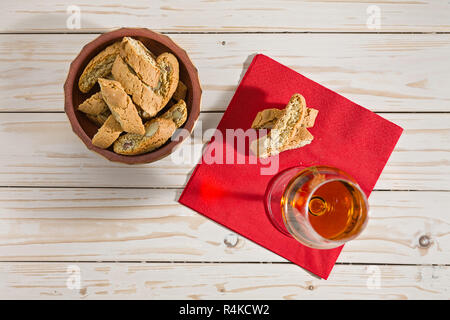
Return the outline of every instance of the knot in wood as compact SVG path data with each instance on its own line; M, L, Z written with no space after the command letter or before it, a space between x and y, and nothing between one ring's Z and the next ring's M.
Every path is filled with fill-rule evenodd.
M238 243L239 240L237 235L235 234L230 234L225 237L224 242L227 247L235 247Z
M426 248L430 247L430 246L432 242L429 236L425 235L421 235L423 236L420 236L419 240L419 244L421 248Z

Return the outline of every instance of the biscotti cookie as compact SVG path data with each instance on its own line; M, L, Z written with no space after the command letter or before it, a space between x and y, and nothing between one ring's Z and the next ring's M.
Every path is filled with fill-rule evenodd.
M256 155L262 158L269 157L267 156L275 155L281 152L293 149L300 148L306 145L311 143L314 137L305 127L299 127L295 132L291 140L287 143L279 148L276 152L268 153L267 149L267 145L270 140L270 135L261 138L253 141L250 146L251 151Z
M145 135L139 135L131 133L128 133L120 137L114 144L114 152L124 155L138 155L152 151L160 147L167 142L176 130L176 125L171 119L156 118L146 122L145 127L146 131Z
M144 126L135 106L130 98L125 91L120 82L114 80L100 79L98 81L100 85L102 95L110 110L115 119L119 122L123 130L124 131L143 135L145 132Z
M112 145L117 139L123 131L122 128L112 115L110 115L105 122L100 128L92 140L92 144L100 148L105 149Z
M259 112L256 116L253 122L251 127L255 129L272 129L275 123L282 115L284 110L274 108L272 109L266 109ZM315 120L318 114L318 110L311 108L307 108L306 113L301 126L309 128L314 126Z
M108 110L108 106L107 105L103 99L101 92L97 92L87 99L82 103L78 106L78 110L91 115L97 115L102 113Z
M251 144L251 148L258 156L263 158L277 154L285 148L289 146L294 136L301 126L306 113L306 103L304 97L299 94L293 94L282 115L275 123L270 133L266 136L260 139L256 140Z
M177 58L172 54L167 52L158 56L157 60L157 64L160 69L160 77L157 85L154 89L156 94L162 97L162 102L160 106L158 111L162 109L168 102L172 97L178 85L179 79L179 66Z
M160 117L166 119L171 119L176 125L177 128L181 127L185 122L187 118L187 109L186 104L184 100L180 100L175 104L166 112Z
M126 93L131 95L133 102L149 115L149 117L156 115L159 110L159 107L162 103L162 97L156 94L150 87L143 83L135 73L120 56L117 56L112 68L112 74L115 80L119 81L122 85Z
M313 136L305 127L299 127L294 133L294 134L292 138L285 146L280 149L280 152L293 149L299 148L311 143L314 137Z
M137 107L139 116L143 119L145 123L146 120L148 120L152 118L152 116L141 108L137 106L135 107Z
M97 127L101 127L105 122L107 119L111 114L110 110L108 108L106 111L100 114L96 115L86 114L86 115L90 121L94 123Z
M137 105L136 106L136 107L138 111L138 113L141 118L145 123L145 120L149 120L151 118L149 114Z
M115 80L117 79L114 79L113 75L111 74L113 73L110 73L104 77L101 77L108 80ZM117 56L119 56L118 54Z
M139 78L146 84L152 87L156 86L158 82L160 74L160 70L158 67L154 57L152 53L139 41L129 37L124 37L121 43L120 48L120 55L124 60L136 73Z
M266 109L259 112L258 113L255 118L252 124L251 128L256 129L268 129L272 128L276 121L280 118L284 111L279 109L273 108L271 109Z
M176 89L174 93L173 94L172 99L176 100L177 101L181 100L185 100L187 92L187 87L182 81L178 81L178 84Z
M106 77L111 71L113 63L115 59L119 52L120 42L116 42L106 48L94 57L88 64L85 68L79 80L78 85L81 92L86 93L90 91L100 77L101 78Z
M319 111L316 109L311 108L307 108L306 111L302 126L306 127L307 128L313 127Z
M153 117L167 105L178 85L179 71L179 66L176 57L169 53L164 53L157 57L158 66L161 70L160 77L158 84L153 90L155 95L153 97L150 92L139 93L133 94L134 102L137 98L143 104L141 113L140 114L143 119L149 119ZM119 60L118 62L115 62L114 73L116 78L120 77L124 83L128 88L129 92L136 91L135 87L139 87L135 78L131 79L129 72L127 77L119 75L126 73L121 70L126 70Z

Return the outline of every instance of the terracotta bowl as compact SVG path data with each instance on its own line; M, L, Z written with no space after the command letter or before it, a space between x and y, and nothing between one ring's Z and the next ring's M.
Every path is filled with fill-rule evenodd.
M106 47L114 42L119 40L125 36L129 36L141 41L157 56L164 52L170 52L176 56L179 62L180 72L179 78L187 87L186 101L188 112L188 116L183 128L191 132L198 117L200 112L201 88L198 76L198 72L185 51L172 41L169 37L147 29L124 28L103 34L91 42L84 46L79 54L71 64L67 78L64 85L65 101L65 111L68 117L74 132L84 143L89 149L101 155L111 161L119 162L129 164L148 163L156 161L168 155L185 139L186 135L174 141L169 140L166 144L154 151L145 154L133 156L127 156L114 153L111 149L102 149L93 145L91 140L97 131L97 127L87 118L85 114L77 110L78 105L91 95L99 90L98 83L89 93L83 94L78 87L78 80L85 67L93 57Z

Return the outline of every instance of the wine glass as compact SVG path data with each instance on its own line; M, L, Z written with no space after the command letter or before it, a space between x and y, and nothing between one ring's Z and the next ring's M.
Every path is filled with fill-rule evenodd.
M285 234L294 238L306 246L318 249L329 249L338 247L358 236L363 230L367 224L368 218L368 202L365 194L355 180L350 175L339 169L327 166L314 166L312 167L295 167L282 171L273 178L267 188L265 196L265 206L269 217L276 228Z

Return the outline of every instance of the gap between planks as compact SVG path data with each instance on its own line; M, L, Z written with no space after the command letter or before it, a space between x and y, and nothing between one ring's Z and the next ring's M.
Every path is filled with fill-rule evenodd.
M118 186L87 186L83 187L63 186L53 186L49 185L45 186L30 186L22 185L24 186L8 185L0 185L0 189L14 188L29 189L71 189L75 188L80 189L100 189L125 190L129 189L150 190L184 190L186 186L178 186L180 187L172 186L167 187L161 186L153 186L149 187L135 186L126 186L122 187ZM384 192L450 192L450 190L430 189L425 190L415 189L374 189L371 191Z
M364 34L413 34L424 35L428 34L432 35L437 34L450 34L450 32L441 31L431 31L427 32L427 31L422 32L418 31L414 32L399 32L391 31L382 32L352 31L277 31L260 31L222 32L207 31L203 32L198 31L188 32L187 31L181 32L160 32L158 33L169 35L174 35L192 34L199 35L203 34L207 35L214 34L222 35L245 34L333 34L357 34L355 35ZM55 35L59 34L63 35L68 34L72 35L75 34L89 34L98 35L106 33L120 28L116 28L109 31L101 32L78 31L70 32L61 32L57 31L53 32L20 32L22 31L14 32L15 31L7 32L0 32L0 35Z
M1 260L0 264L9 263L61 263L68 264L72 263L83 264L97 264L102 263L106 264L119 263L148 264L160 264L164 263L181 264L219 264L223 265L232 264L264 264L295 265L294 263L287 261L211 261L201 261L203 260L196 261L170 260L162 261L144 260L101 260L97 261L81 260L6 260ZM358 266L368 266L372 265L377 266L408 266L439 267L443 267L450 266L450 264L428 263L420 263L416 264L408 263L385 263L363 262L338 262L334 265L345 265L349 266L353 265Z

